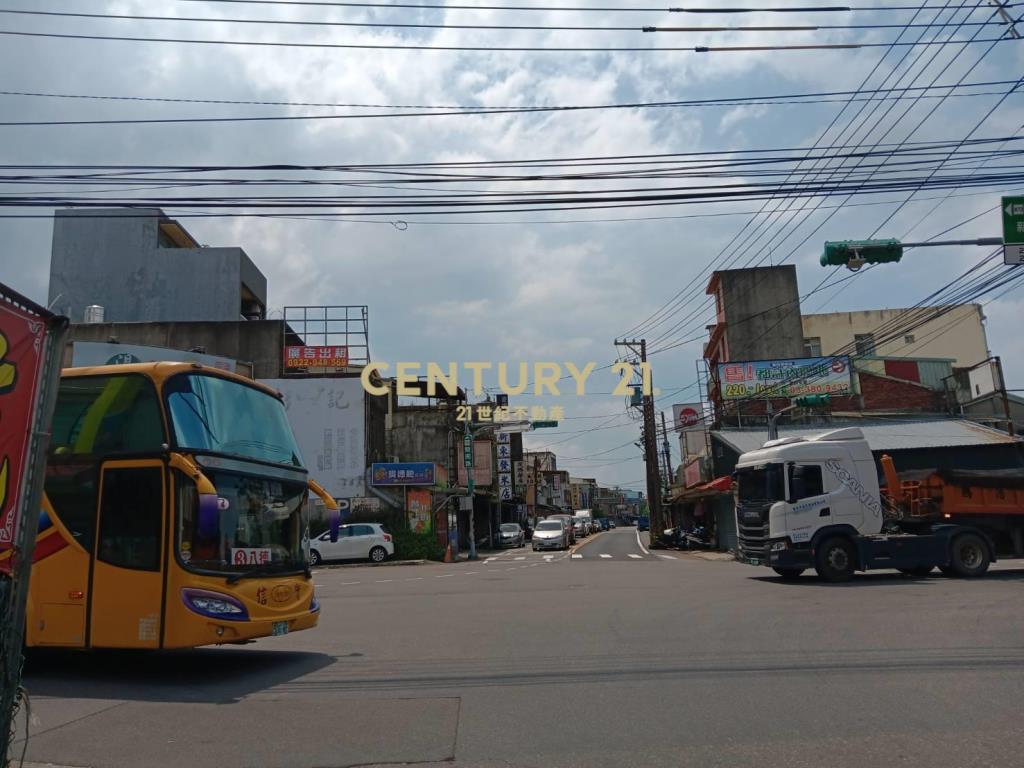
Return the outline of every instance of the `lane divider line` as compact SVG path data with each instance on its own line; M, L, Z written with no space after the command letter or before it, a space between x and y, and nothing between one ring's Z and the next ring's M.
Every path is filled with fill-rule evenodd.
M640 532L638 528L636 531L636 538L638 546L642 550L645 555L649 555L650 553L648 549L644 547L640 537Z

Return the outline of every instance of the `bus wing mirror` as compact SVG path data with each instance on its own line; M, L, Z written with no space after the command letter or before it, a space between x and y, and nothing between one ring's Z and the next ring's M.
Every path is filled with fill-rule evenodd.
M329 530L329 538L332 543L338 540L340 525L340 507L336 500L321 486L314 480L310 478L307 482L309 489L323 501L327 511Z

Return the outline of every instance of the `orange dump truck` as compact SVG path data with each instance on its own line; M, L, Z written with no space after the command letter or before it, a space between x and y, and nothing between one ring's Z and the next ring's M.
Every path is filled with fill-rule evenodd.
M900 511L905 518L968 524L985 532L1000 551L1024 557L1024 469L971 470L955 469L916 470L897 473L890 456L883 456L881 461L886 483L884 491L892 506Z

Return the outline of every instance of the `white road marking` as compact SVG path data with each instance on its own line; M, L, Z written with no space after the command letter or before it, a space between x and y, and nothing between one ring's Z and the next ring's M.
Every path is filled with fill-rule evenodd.
M423 577L414 577L412 578L408 578L404 580L406 581L411 581L422 580L425 578Z
M543 556L544 560L550 561L551 560L554 558L554 555L548 554Z
M386 579L382 580L375 580L375 583L390 583L394 580L392 579Z
M342 586L351 585L357 585L361 583L362 582L356 581L352 581L350 582L342 582L341 584Z
M480 572L474 571L472 572L466 572L465 576L466 575L473 575L478 573Z
M606 559L611 559L613 556L610 554L601 553L603 554L600 554L600 557Z
M643 556L632 553L631 553L627 556L634 559L642 559L642 557Z
M516 561L522 561L526 560L526 557L524 556L514 557L515 562Z
M646 556L651 553L644 547L641 541L639 528L636 532L636 537L637 543L640 548Z
M661 559L673 560L677 559L675 556L663 554L659 554L658 557L663 558Z
M433 577L436 578L446 578L451 577L455 574L446 574L444 575L440 575Z
M582 559L583 556L580 554L572 554L571 557L573 559Z

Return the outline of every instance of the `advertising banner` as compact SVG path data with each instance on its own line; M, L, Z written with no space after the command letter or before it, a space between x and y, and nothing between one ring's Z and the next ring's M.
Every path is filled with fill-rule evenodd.
M410 530L417 533L427 533L431 531L432 492L424 488L408 488L406 492L406 503L407 517Z
M435 464L427 462L417 462L413 463L372 463L371 482L373 486L390 486L423 485L431 486L435 484Z
M784 398L815 394L827 394L842 395L852 393L850 360L847 356L720 363L717 367L722 399L730 400L754 397L771 397Z
M365 464L364 393L359 378L343 379L267 379L260 382L282 392L287 416L295 436L303 461L311 476L335 498L361 497L365 495Z
M347 367L349 360L348 348L343 346L286 346L284 350L285 369L314 369L325 368L334 369Z
M46 330L45 322L38 316L29 313L12 303L0 302L0 422L3 428L0 432L0 554L13 546L18 523L18 501L20 497L34 409Z

